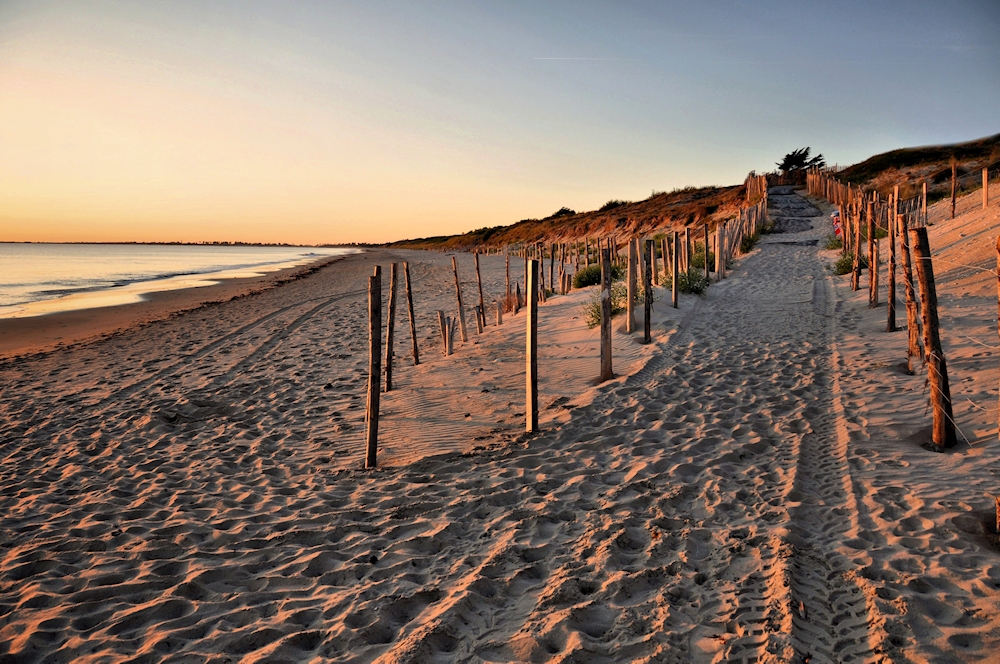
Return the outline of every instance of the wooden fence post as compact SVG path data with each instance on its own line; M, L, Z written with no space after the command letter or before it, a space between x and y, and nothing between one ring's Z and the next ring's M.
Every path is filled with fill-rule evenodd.
M603 382L613 377L612 360L612 341L611 337L612 331L612 308L611 291L612 279L610 258L610 249L601 249L601 331L600 349L601 367L599 380Z
M998 236L996 241L997 259L997 276L998 298L998 335L1000 335L1000 236ZM1000 534L1000 496L997 499L998 508L997 515L998 534ZM1000 439L1000 420L998 420L998 439Z
M540 261L532 260L529 264L528 283L526 327L526 402L525 406L526 432L537 432L538 409L537 358L537 322Z
M908 371L912 376L915 372L914 360L923 358L920 340L919 315L914 288L906 219L905 215L898 215L897 219L900 238L900 247L902 254L902 259L907 321L908 340L907 359Z
M448 322L442 309L437 311L442 342L443 346L442 349L445 356L449 356L450 352L448 341Z
M505 291L506 303L508 307L510 303L510 298L512 294L511 290L510 279L510 257L509 253L505 255Z
M868 260L869 282L869 308L876 308L878 305L878 285L877 280L878 268L877 263L875 235L874 204L873 200L869 200L866 207L867 215L867 227Z
M926 225L927 221L927 181L922 182L921 205L921 215L923 224Z
M636 274L637 260L636 241L632 238L628 243L627 286L626 321L626 332L630 334L634 332L635 328L634 305L634 301L636 293Z
M374 266L374 276L369 277L369 339L370 343L369 364L369 375L366 414L366 439L365 469L376 468L381 373L381 266Z
M709 251L709 230L707 222L704 226L704 266L706 283L710 283L710 274Z
M410 329L412 351L414 366L419 365L419 353L413 303L410 274L409 265L405 260L403 264L405 286L407 301L407 306Z
M860 206L851 206L855 208L855 213L851 215L854 227L854 253L852 267L852 291L858 291L860 287L861 257L860 209Z
M952 156L951 165L951 218L954 219L956 212L957 184L957 159Z
M503 323L503 306L500 300L497 300L496 303L497 308L496 315L496 325L500 327Z
M663 268L664 282L670 273L670 253L668 249L668 241L666 237L660 239L661 249L661 253L663 260Z
M909 231L913 249L922 306L924 341L926 351L933 416L933 442L937 451L952 447L957 443L956 439L946 362L941 346L935 284L927 233L927 228L914 228Z
M676 309L678 305L679 257L678 258L679 249L678 245L679 239L679 235L677 231L673 231L673 237L672 235L673 245L671 258L672 266L672 283L671 287L672 295L672 307Z
M988 206L989 197L988 192L989 188L988 173L988 169L983 167L982 172L982 208L985 210Z
M655 246L653 240L645 240L645 251L649 257L645 265L643 280L644 294L644 343L651 343L651 338L652 293L652 272L653 258L655 254Z
M385 384L384 388L385 392L390 392L392 388L393 354L394 348L394 332L396 301L397 283L398 279L397 274L397 263L394 262L390 264L390 272L387 321L386 325L385 370Z
M898 224L896 217L899 215L894 215L888 223L889 229L888 283L887 306L887 332L894 332L897 330L896 321L896 231Z
M485 313L485 304L483 294L479 256L478 252L474 253L475 268L478 288L479 302L479 313L478 317L479 327L483 328L486 326ZM482 329L478 332L482 334Z
M456 257L452 256L452 260L456 292L461 338L464 343L468 341L465 315Z

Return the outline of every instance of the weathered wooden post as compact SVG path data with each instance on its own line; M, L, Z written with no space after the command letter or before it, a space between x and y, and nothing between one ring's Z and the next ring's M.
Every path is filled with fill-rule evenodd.
M951 218L954 219L956 212L957 184L957 159L953 156L951 160Z
M688 272L691 267L691 228L686 226L684 230L683 269L684 272Z
M539 277L540 261L532 260L529 264L527 293L526 340L526 402L525 406L526 430L528 433L537 431L538 412L537 357L537 328Z
M645 249L646 253L649 257L645 264L643 279L644 295L644 343L651 343L651 337L652 294L652 271L653 258L655 254L655 246L653 240L645 240Z
M704 267L706 283L710 283L710 273L709 252L709 230L707 221L704 227Z
M419 353L415 320L412 294L410 273L408 262L404 261L403 265L408 314L410 330L412 353L414 365L419 365Z
M867 215L867 227L868 260L869 282L869 308L875 308L878 306L877 276L878 270L876 254L874 208L873 200L869 200L866 207Z
M922 306L924 344L927 354L928 375L933 411L933 442L938 452L956 445L956 439L946 362L942 350L940 338L935 284L926 227L912 229L909 231L913 249Z
M1000 335L1000 236L998 236L995 244L997 252L997 276L998 298L998 335ZM997 497L997 503L998 507L997 514L998 523L997 533L1000 534L1000 497ZM1000 419L998 419L998 439L1000 439ZM1000 417L1000 409L998 409L998 417Z
M509 253L505 255L505 300L506 306L510 306L510 299L512 294L510 280L510 256Z
M626 332L630 334L634 332L635 328L634 305L636 282L637 255L636 246L636 240L629 240L628 247L627 280L626 326Z
M672 264L671 268L672 272L672 283L671 287L672 295L672 308L678 308L678 292L679 270L679 256L678 258L679 249L678 245L679 241L679 235L677 231L673 231L672 242L673 245L671 257Z
M549 273L549 289L554 293L558 292L555 286L555 263L557 247L556 243L551 243L550 250Z
M522 296L519 283L515 283L515 290L514 311L513 309L515 315L519 313L520 308L522 304Z
M369 277L369 339L370 343L369 364L369 375L366 414L366 439L365 469L376 468L377 458L377 446L381 377L381 266L375 266L373 276Z
M920 340L919 314L915 295L907 229L906 215L898 215L897 218L902 258L905 298L907 315L908 344L907 355L907 363L908 371L912 376L915 372L914 361L922 358L922 352Z
M497 308L496 315L496 324L499 328L503 323L503 306L501 301L497 299L496 304Z
M921 216L923 224L926 225L927 221L927 181L922 182L921 205Z
M456 292L461 339L464 343L468 341L464 308L456 258L452 255L452 260Z
M394 262L390 264L390 275L387 322L386 327L385 368L385 392L390 392L392 389L392 377L394 342L394 332L396 301L397 281L397 263Z
M480 269L479 253L477 251L474 255L475 267L478 289L479 301L478 308L478 323L480 328L484 328L486 325L485 312L485 304L483 294L482 283ZM482 329L480 329L478 333L482 334Z
M888 222L889 230L888 283L887 306L887 332L893 332L897 331L896 320L896 232L898 225L896 218L899 215L893 215Z
M612 301L611 296L612 278L610 254L610 249L601 249L601 326L600 330L601 334L600 347L601 367L599 380L603 382L613 377L612 360Z
M666 236L660 239L661 249L661 253L663 260L663 271L664 281L669 276L671 268L670 267L670 254L668 248L668 240Z
M443 346L442 345L443 354L447 357L450 353L448 339L448 322L442 309L437 311L442 342Z
M982 208L985 210L988 206L989 197L988 192L989 187L988 176L988 168L982 168Z

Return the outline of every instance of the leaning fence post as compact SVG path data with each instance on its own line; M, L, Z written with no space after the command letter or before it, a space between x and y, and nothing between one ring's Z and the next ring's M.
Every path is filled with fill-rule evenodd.
M651 338L652 293L652 267L655 254L655 246L653 240L645 240L645 249L649 259L645 263L643 280L644 294L644 343L651 343Z
M388 306L386 329L385 366L385 392L390 392L392 388L393 353L394 347L394 331L396 302L397 280L397 263L394 262L390 264L390 272Z
M913 244L914 256L922 305L924 343L927 354L931 400L933 408L933 427L932 440L938 452L956 445L956 439L946 362L942 351L938 325L937 299L931 258L926 227L910 229L910 238Z
M374 276L369 277L369 338L370 342L369 365L369 375L366 414L366 442L365 469L376 468L381 371L381 266L374 266Z
M673 243L671 259L672 283L671 287L672 295L672 307L676 309L678 305L679 259L678 255L679 251L678 243L679 239L679 235L677 231L673 231Z
M480 317L479 322L480 327L485 327L486 323L485 316L485 306L482 287L482 283L480 271L480 264L478 252L474 253L475 267L478 288ZM479 333L483 333L481 329Z
M526 350L526 401L525 412L527 432L535 432L537 428L538 413L537 356L537 327L540 260L530 260L527 281Z
M441 309L437 311L443 347L442 349L445 356L449 355L448 334L448 323L444 313Z
M603 382L613 377L612 362L612 325L611 321L612 313L611 287L612 279L610 259L610 250L602 249L600 254L601 276L601 336L600 345L601 367L599 380Z
M456 258L452 255L452 260L455 283L458 308L460 330L463 343L468 341L464 308L463 303Z
M710 274L709 251L709 229L707 220L703 228L704 228L704 266L706 283L710 283Z
M915 374L914 359L919 359L923 357L920 340L919 316L914 288L906 219L905 215L897 215L897 220L901 247L905 297L907 316L908 346L907 353L907 360L908 374Z
M630 239L628 245L627 284L626 325L626 332L630 334L634 332L635 328L634 305L636 282L636 275L637 253L634 239Z
M409 266L408 262L404 261L403 266L405 287L407 300L408 318L409 318L412 352L414 365L419 365L419 354L413 302Z

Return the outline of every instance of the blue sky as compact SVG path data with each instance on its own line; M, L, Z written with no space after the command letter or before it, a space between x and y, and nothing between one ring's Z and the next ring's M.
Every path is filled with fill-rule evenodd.
M844 165L893 148L973 139L1000 132L1000 2L982 2L472 2L7 2L0 3L0 201L0 240L232 240L308 242L375 241L456 232L550 214L561 206L592 210L611 198L637 200L676 186L739 183L749 170L769 170L784 153L806 145Z

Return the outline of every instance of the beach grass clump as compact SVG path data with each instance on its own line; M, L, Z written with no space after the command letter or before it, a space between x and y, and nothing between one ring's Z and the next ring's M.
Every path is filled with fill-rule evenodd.
M824 244L824 248L828 250L837 250L843 248L843 244L841 238L833 234L830 234L825 237Z
M696 243L693 255L691 259L691 267L695 269L703 270L705 266L705 248L704 243ZM708 255L708 263L710 267L714 267L715 263L715 253L709 250Z
M831 267L835 275L844 275L852 272L853 268L853 254L848 252L844 252L840 256ZM861 269L867 269L867 258L862 254L860 257Z
M601 292L599 288L594 290L589 301L583 305L583 316L588 328L593 328L601 324ZM624 279L612 282L611 292L612 318L626 312L628 295L627 290L627 284ZM642 282L640 279L637 284L634 300L636 303L644 301L645 294ZM654 287L652 291L653 301L659 301L660 295Z
M600 265L596 264L581 269L574 275L573 282L573 288L582 288L600 284L601 278L601 272ZM621 279L624 275L623 268L618 265L612 265L612 281Z
M760 232L749 235L745 235L740 242L740 251L744 254L749 253L760 239Z
M709 281L702 270L692 269L686 272L680 272L678 275L678 292L688 294L702 295L709 285ZM664 285L664 289L672 289L673 286L672 277L668 276Z

